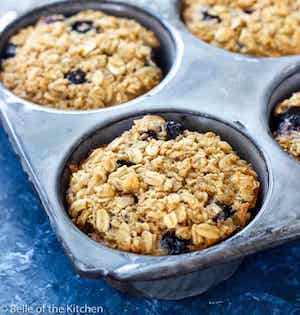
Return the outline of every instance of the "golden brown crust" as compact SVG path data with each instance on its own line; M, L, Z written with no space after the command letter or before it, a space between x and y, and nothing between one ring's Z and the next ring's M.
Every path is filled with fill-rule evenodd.
M221 140L219 136L211 132L203 134L186 130L174 139L169 140L166 121L160 116L148 115L134 122L133 127L107 145L93 151L72 175L67 193L69 212L75 224L97 241L113 248L138 253L160 255L198 250L215 244L245 226L249 219L251 209L255 207L259 186L257 175L250 165L245 161L240 159L227 142Z
M80 12L68 18L61 16L55 16L43 18L35 25L22 29L10 39L10 43L17 46L15 57L4 59L2 65L1 80L7 88L20 97L41 105L46 105L61 109L92 109L105 107L123 103L142 95L157 85L162 80L162 72L152 59L152 50L159 46L158 40L153 32L146 29L137 22L133 20L106 15L100 11L89 10ZM69 78L77 74L79 69L81 73L76 85ZM92 29L88 30L90 24Z
M300 5L300 1L296 0L283 0L279 1L267 0L183 0L183 18L190 31L201 39L207 42L230 51L259 56L278 56L296 54L300 53L300 31L299 27L300 21L299 15Z

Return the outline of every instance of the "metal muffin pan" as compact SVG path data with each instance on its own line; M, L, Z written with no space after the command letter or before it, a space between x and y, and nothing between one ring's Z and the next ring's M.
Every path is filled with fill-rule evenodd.
M157 33L163 45L158 55L165 74L165 80L149 93L125 104L104 109L85 111L64 111L36 105L15 96L0 85L1 116L4 126L25 170L36 189L58 238L79 273L85 276L104 279L113 286L123 291L150 298L179 299L199 294L229 277L235 272L244 256L278 245L300 236L300 198L298 193L300 186L300 164L282 151L273 138L269 126L271 109L277 101L300 88L300 56L273 58L257 58L231 53L204 43L189 33L180 19L179 2L172 0L153 0L150 6L155 9L155 13L144 6L147 1L139 0L129 1L138 7L123 2L86 0L53 4L33 11L14 20L0 33L0 50L2 50L7 40L18 28L33 23L39 16L51 13L71 14L85 8L99 9L116 15L134 18ZM94 146L108 142L130 126L133 119L147 113L154 113L183 122L186 127L199 131L211 130L218 133L231 144L242 157L251 162L259 175L262 186L256 214L246 228L224 241L205 250L174 256L148 256L122 252L108 248L91 240L73 225L66 211L64 196L69 174L67 167L68 163L81 160Z

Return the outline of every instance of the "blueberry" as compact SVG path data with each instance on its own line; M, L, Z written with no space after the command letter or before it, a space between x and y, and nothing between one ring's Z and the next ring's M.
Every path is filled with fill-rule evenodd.
M209 12L205 10L201 12L202 16L202 20L205 21L213 21L213 20L217 22L217 23L221 23L222 20L219 16L215 15L209 13Z
M177 137L182 134L184 129L183 128L182 124L177 122L172 121L168 121L166 124L167 140L175 139Z
M17 47L16 45L12 43L8 43L8 45L7 45L3 54L3 59L7 59L15 57L16 53L16 49Z
M56 22L60 22L64 20L63 16L55 15L49 15L51 16L46 16L42 18L42 21L46 24L51 24Z
M156 132L152 130L150 130L142 134L140 138L144 141L150 139L148 138L158 139L158 136Z
M158 137L157 133L155 131L151 130L150 129L147 133L149 139L150 138L157 139Z
M134 165L135 165L135 164L129 161L125 160L117 160L117 166L118 168L124 166L130 167Z
M255 10L251 8L250 8L243 9L243 12L247 14L252 14L254 11Z
M136 205L139 201L138 197L135 195L133 195L134 201Z
M296 131L300 131L300 107L291 107L284 113L277 117L277 122L278 130L281 132L288 131L292 131L292 130Z
M231 217L234 211L231 207L224 204L216 204L223 210L217 214L214 219L214 221L223 221L230 217Z
M81 21L76 21L73 23L71 25L72 30L77 32L80 33L86 33L91 30L94 29L94 25L92 21L88 20L79 20Z
M189 251L188 244L189 246L190 242L191 241L178 238L174 232L167 231L163 236L160 241L160 246L163 248L167 249L169 255L175 255L187 252Z
M85 83L86 81L86 73L79 69L77 70L76 70L66 73L64 77L69 80L72 84L76 84L76 85Z

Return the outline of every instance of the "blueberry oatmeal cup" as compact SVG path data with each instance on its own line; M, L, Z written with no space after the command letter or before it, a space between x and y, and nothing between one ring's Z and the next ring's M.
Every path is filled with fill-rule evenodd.
M133 127L111 142L96 149L79 165L70 165L71 176L66 195L69 213L74 223L94 240L112 248L141 254L158 255L178 254L206 248L228 237L245 226L249 220L252 210L256 205L260 184L256 173L250 164L240 158L228 143L212 132L201 133L185 129L181 122L165 121L161 116L147 115L142 118L134 121Z
M300 161L300 92L295 93L289 98L283 101L276 105L273 113L272 122L272 127L274 136L276 140L283 149L285 151L297 160Z
M34 25L22 29L11 38L2 54L2 66L0 74L0 79L4 86L20 97L37 104L44 105L60 109L67 109L80 110L102 108L111 106L129 101L147 92L159 84L162 79L162 72L153 59L160 44L154 32L145 28L135 20L107 15L101 11L91 10L86 10L69 17L58 15L43 17Z
M234 52L245 54L260 56L280 56L300 53L300 39L299 20L300 1L280 0L282 1L264 0L183 0L182 17L189 30L195 35L206 42L224 49Z

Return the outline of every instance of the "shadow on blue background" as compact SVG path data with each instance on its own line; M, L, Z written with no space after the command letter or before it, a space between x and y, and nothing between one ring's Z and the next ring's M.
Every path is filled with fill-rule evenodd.
M69 261L65 256L51 229L47 218L10 145L4 132L1 127L0 132L0 284L0 305L12 304L38 306L45 304L49 305L86 304L90 306L103 306L105 314L168 314L172 313L177 314L300 314L300 290L299 286L300 274L300 242L294 242L282 247L252 256L246 259L236 274L229 280L201 296L175 302L165 302L146 300L129 297L116 291L100 280L83 279L75 274Z

